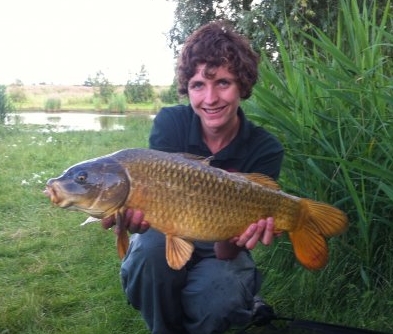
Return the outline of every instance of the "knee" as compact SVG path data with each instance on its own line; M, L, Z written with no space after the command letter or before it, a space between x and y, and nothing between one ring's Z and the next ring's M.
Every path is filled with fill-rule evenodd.
M130 280L134 280L143 274L146 274L145 280L150 278L153 271L162 270L162 266L166 263L165 258L165 245L160 236L153 234L151 237L149 231L141 235L135 235L132 237L128 251L121 265L121 274L123 286L128 285Z
M244 303L238 300L229 298L229 300L217 298L213 295L209 300L199 304L196 300L194 306L184 311L187 316L184 325L188 332L193 334L200 333L223 333L229 330L234 325L243 325L247 323L251 320L252 315L251 308L245 307Z

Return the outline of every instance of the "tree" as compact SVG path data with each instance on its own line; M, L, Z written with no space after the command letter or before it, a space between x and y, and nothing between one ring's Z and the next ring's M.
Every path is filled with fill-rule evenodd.
M126 85L124 89L124 93L126 97L128 103L134 103L147 102L152 100L154 96L154 92L152 87L149 81L148 73L144 65L142 65L139 73L135 73L135 78L132 80L128 80Z
M162 102L167 103L178 103L179 101L179 97L177 89L177 83L175 79L168 89L163 90L160 94L160 98Z
M186 0L177 0L177 6L175 12L175 20L174 25L169 32L170 47L174 50L176 56L179 52L182 45L187 37L200 26L214 20L220 19L222 20L226 19L230 21L236 21L236 18L230 18L230 13L236 14L232 9L235 3L237 9L239 9L236 0L232 0L228 2L223 0L204 0L200 1Z
M105 77L104 73L100 70L96 74L95 78L91 78L91 76L89 76L87 80L84 83L85 86L94 87L94 96L102 99L104 103L108 103L115 90L115 88L113 84Z
M233 24L236 29L250 39L254 48L258 52L261 48L270 50L270 55L276 51L277 43L275 35L271 28L271 24L277 28L285 44L290 28L292 37L303 42L308 43L302 32L313 33L312 27L317 27L329 36L336 32L336 24L340 9L339 0L245 0L241 1L235 0L205 0L201 1L185 0L176 0L175 20L174 25L169 32L170 45L176 56L187 37L198 27L213 20L226 20ZM376 16L380 18L386 5L391 0L371 0L366 3L371 10L376 2L380 11ZM358 0L359 5L363 4L364 0Z
M6 92L6 86L4 85L0 85L0 124L4 124L7 113L12 110L12 105L10 100Z

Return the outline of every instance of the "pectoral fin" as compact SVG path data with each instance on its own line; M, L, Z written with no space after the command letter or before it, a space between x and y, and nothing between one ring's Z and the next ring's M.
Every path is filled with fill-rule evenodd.
M80 224L80 226L84 226L91 223L100 222L101 220L101 219L90 216L84 221L84 222Z
M120 259L123 259L128 249L129 245L129 238L128 234L126 230L121 230L117 236L117 249Z
M123 213L118 211L115 215L116 220L117 238L117 249L120 259L123 259L126 254L127 251L129 246L129 238L127 230L124 225L123 220Z
M194 245L190 242L183 239L179 237L171 235L166 235L166 257L168 265L173 269L178 270L182 268L190 258L194 249Z

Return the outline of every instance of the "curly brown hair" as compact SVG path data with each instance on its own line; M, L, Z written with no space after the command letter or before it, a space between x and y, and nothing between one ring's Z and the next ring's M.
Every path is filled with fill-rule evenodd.
M219 66L226 66L229 72L235 75L242 99L246 99L251 96L252 89L258 78L258 69L259 55L252 49L248 40L243 36L234 31L230 25L221 21L215 21L207 24L201 27L189 36L184 45L178 60L177 69L178 90L181 95L188 95L188 85L189 81L195 74L198 65L205 64L205 69L203 75L207 78L213 78L215 71Z

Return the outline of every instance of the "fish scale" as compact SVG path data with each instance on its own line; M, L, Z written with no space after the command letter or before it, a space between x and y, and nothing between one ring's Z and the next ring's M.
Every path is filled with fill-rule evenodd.
M280 190L274 181L264 175L231 173L208 165L207 161L189 154L169 153L148 149L126 149L109 155L85 161L70 167L58 178L48 180L45 192L54 204L62 207L86 212L97 218L105 218L111 215L118 217L117 222L119 255L123 257L128 247L128 237L126 228L122 219L126 208L143 210L145 220L153 227L166 235L166 254L168 265L175 269L181 269L191 256L194 248L193 241L217 241L229 239L243 233L250 224L262 218L273 217L276 231L288 232L296 256L300 263L309 269L319 269L325 266L328 260L327 237L336 236L344 232L347 226L347 217L342 211L330 205L291 195Z

